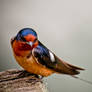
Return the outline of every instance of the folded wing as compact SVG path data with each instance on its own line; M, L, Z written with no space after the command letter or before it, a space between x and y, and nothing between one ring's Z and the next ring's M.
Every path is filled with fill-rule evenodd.
M55 71L56 72L64 74L73 75L79 74L80 72L80 70L84 70L84 69L73 65L66 62L60 59L53 53L47 48L39 41L39 45L35 48L34 47L33 54L34 56L37 60L37 62L43 65L45 66L43 67L46 67Z

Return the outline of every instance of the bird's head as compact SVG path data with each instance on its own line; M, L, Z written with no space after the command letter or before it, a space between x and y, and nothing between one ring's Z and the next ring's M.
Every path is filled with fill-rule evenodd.
M18 53L20 51L26 51L31 50L39 45L38 44L37 34L33 29L29 28L25 28L21 30L18 32L18 33L11 42L12 44L12 48L13 46L14 51Z
M25 28L21 30L20 30L16 37L16 40L20 42L30 46L30 48L33 48L37 46L38 45L37 34L33 29L29 28Z

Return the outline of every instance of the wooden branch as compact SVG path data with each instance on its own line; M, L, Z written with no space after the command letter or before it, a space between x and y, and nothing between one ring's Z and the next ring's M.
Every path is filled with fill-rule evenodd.
M41 78L37 78L36 76L31 74L27 72L28 73L24 73L23 74L24 70L17 70L11 69L13 70L9 70L2 72L0 72L0 92L47 92L47 90L44 84L43 83L42 79Z

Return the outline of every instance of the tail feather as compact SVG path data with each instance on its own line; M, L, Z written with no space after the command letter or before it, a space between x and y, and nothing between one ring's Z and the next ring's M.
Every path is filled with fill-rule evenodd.
M68 66L74 68L72 69L82 70L86 70L77 66L71 65L73 64L66 63Z
M57 63L57 64L55 68L54 67L55 71L56 71L60 73L71 75L75 75L80 74L80 70L84 70L84 69L73 65L66 62L60 59L56 56L55 55Z

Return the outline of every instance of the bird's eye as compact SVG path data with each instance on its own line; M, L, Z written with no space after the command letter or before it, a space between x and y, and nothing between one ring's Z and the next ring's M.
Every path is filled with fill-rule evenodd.
M26 39L22 36L21 35L21 40L24 41L26 41Z

